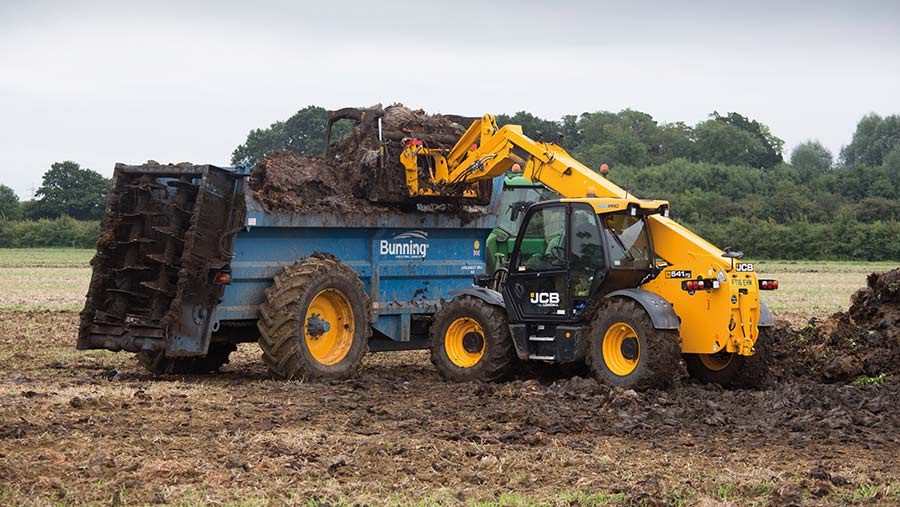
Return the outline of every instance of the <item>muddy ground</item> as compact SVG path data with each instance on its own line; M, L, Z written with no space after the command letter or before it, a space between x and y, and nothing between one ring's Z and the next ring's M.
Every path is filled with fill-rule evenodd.
M808 379L819 382L832 383L858 382L900 373L900 268L885 272L869 274L866 286L853 293L848 311L836 313L826 319L812 318L803 326L791 326L781 321L773 334L772 360L774 380L782 382L799 379Z
M670 390L639 393L600 387L590 379L552 375L488 385L446 383L437 376L424 352L370 354L359 378L344 382L309 384L272 380L261 365L255 345L243 345L222 372L214 376L155 377L140 370L131 354L72 350L78 323L76 312L0 313L0 503L30 505L95 503L100 505L187 504L274 504L461 505L501 498L499 505L896 505L900 500L900 385L891 376L873 385L829 384L811 377L797 377L761 391L730 391L681 378Z

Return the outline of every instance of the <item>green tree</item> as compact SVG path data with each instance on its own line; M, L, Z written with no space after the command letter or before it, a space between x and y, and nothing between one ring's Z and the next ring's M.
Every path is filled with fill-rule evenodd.
M831 152L826 148L817 140L809 140L798 145L793 149L791 154L790 165L796 169L804 180L806 180L813 176L830 171L833 164L833 158Z
M696 149L693 137L693 128L682 122L662 124L659 128L657 148L653 150L656 157L655 163L663 163L677 158L692 159L696 159Z
M658 155L660 138L660 129L651 116L645 113L629 109L616 113L604 111L582 114L578 121L578 126L581 136L581 142L574 154L584 163L594 168L604 163L611 166L624 165L635 167L644 167L652 162L651 147Z
M850 144L844 147L841 152L841 158L844 165L848 166L856 164L881 165L888 154L900 145L900 116L892 115L883 118L877 114L872 113L864 116L858 123Z
M761 141L751 133L734 126L714 119L710 119L697 125L694 130L696 155L698 159L705 162L750 166L756 154L766 150Z
M245 142L237 147L232 154L231 160L233 164L245 163L252 164L260 158L279 150L287 150L304 155L315 154L320 155L325 153L325 135L328 113L324 108L311 105L300 110L287 120L275 122L267 128L251 130ZM339 138L340 133L336 132L331 136L335 139Z
M886 173L900 186L900 144L892 149L884 159L882 166Z
M564 137L562 146L569 151L575 150L582 142L582 135L578 123L578 116L574 115L564 115L561 121L561 131Z
M761 123L734 112L728 113L725 117L714 111L712 115L713 119L723 124L735 127L754 136L759 141L759 147L749 151L747 165L757 168L772 168L783 161L782 150L784 141L772 134L767 126Z
M540 138L541 140L551 142L561 142L565 144L566 140L559 122L543 119L524 111L519 111L512 115L500 114L494 117L500 127L507 124L520 125L524 134L536 140ZM562 133L562 139L559 138Z
M9 220L19 220L22 215L22 211L21 204L17 195L13 189L5 185L0 184L0 220L4 219Z
M80 220L95 220L100 218L104 212L110 181L98 173L89 169L82 169L79 164L71 161L52 163L51 169L43 175L42 184L35 193L35 202L27 208L31 218L56 218L64 215Z

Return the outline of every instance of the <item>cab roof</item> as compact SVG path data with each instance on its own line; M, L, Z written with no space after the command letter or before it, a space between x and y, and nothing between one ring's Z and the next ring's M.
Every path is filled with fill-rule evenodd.
M666 213L669 208L669 202L665 200L658 200L642 199L630 196L623 198L606 198L590 197L568 198L559 199L562 202L582 202L591 205L598 214L612 213L626 211L633 208L637 213L642 214Z

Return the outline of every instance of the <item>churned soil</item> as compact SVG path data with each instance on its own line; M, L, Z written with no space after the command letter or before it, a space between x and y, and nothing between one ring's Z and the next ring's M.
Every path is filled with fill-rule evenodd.
M250 184L257 200L269 212L313 212L332 211L344 214L351 213L369 213L378 206L364 198L364 174L347 164L339 164L333 160L320 156L300 155L286 150L274 153L258 161L252 170Z
M878 272L868 275L867 285L853 294L849 311L839 312L824 320L811 319L806 326L796 329L783 322L779 323L774 336L774 375L781 380L806 378L821 382L835 383L853 381L870 381L882 376L900 373L900 268L882 273Z
M667 391L636 392L599 386L589 378L563 376L550 371L497 384L449 383L440 379L423 352L369 354L358 378L342 382L304 383L271 380L254 345L243 344L220 373L209 376L156 377L141 370L131 354L72 350L78 324L77 313L0 313L0 489L5 503L28 505L96 503L117 505L225 503L236 499L246 503L408 505L427 501L455 506L515 494L545 505L832 505L836 504L895 505L900 497L900 384L891 377L876 385L822 383L815 375L793 376L765 390L727 390L681 378Z

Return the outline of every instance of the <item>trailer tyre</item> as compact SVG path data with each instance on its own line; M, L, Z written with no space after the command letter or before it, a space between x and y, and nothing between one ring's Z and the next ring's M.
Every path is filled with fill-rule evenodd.
M436 313L429 332L431 355L431 360L443 378L457 382L474 381L498 381L506 377L511 371L517 358L507 322L507 316L504 309L487 303L480 299L470 296L462 296L452 300Z
M595 379L601 384L628 389L642 390L665 387L677 376L680 366L680 342L676 331L655 329L649 316L641 305L631 299L615 298L603 302L596 310L591 323L589 362Z
M273 285L266 290L266 300L260 307L260 317L257 324L260 332L259 342L263 360L273 374L284 379L341 379L349 377L357 371L367 350L371 330L370 303L362 283L353 270L332 256L325 254L315 254L291 265L275 277Z
M207 374L216 372L223 366L228 363L230 354L236 350L236 345L231 343L211 343L207 355L198 357L166 357L164 351L152 352L141 352L136 355L140 365L149 372L159 375L170 374L182 375L189 374Z

